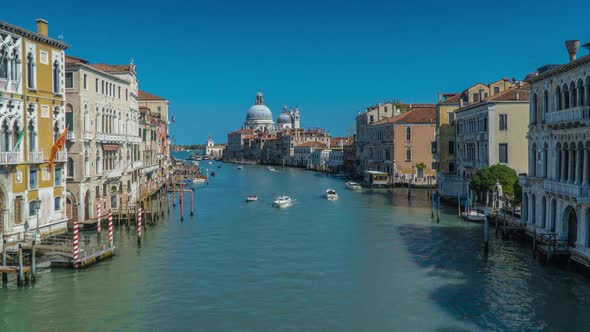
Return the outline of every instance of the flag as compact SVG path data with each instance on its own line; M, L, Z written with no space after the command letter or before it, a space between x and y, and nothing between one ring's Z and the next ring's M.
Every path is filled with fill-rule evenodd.
M24 130L21 130L18 134L16 142L14 146L14 151L18 151L18 149L24 135Z
M170 124L171 123L172 125L175 121L175 120L174 116L171 116Z
M63 149L63 148L65 144L66 136L68 131L68 127L65 128L65 129L55 142L51 150L50 156L48 164L49 164L49 167L52 167L57 154L59 150Z

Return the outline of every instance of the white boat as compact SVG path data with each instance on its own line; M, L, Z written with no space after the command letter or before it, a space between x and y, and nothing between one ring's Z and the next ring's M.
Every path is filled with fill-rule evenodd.
M462 214L467 220L472 221L484 221L486 217L485 214L480 213L474 210L471 210L467 213L462 213Z
M208 165L212 165L213 164L210 160L208 163Z
M249 195L248 197L247 195L246 202L253 202L258 200L258 197L255 195Z
M195 178L193 181L194 184L201 184L206 182L206 179L202 178Z
M268 166L265 168L269 171L275 172L277 170L273 168L274 167Z
M287 196L279 196L273 202L275 207L282 208L290 206L293 204L293 200L291 197Z
M346 188L350 189L351 190L361 190L361 185L355 182L349 181L345 183Z
M243 169L244 168L240 165L235 168L239 170Z
M338 195L334 189L326 189L325 191L325 195L327 200L336 200L338 199Z

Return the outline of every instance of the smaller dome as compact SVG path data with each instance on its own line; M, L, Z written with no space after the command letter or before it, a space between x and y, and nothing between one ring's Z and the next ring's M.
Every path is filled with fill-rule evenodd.
M288 113L282 112L284 113L281 113L277 120L277 123L280 124L290 124L292 121L291 117Z

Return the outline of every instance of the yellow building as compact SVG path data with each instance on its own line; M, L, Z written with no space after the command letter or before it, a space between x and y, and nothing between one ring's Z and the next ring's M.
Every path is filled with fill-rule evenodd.
M65 231L68 225L64 205L65 183L64 164L67 159L67 152L63 150L57 153L53 167L49 167L48 163L52 146L65 128L64 50L69 46L63 42L48 37L48 24L45 20L37 19L37 33L0 21L0 51L4 56L0 58L0 169L0 208L4 209L0 226L3 237L10 241L24 238L25 234L32 235L36 233L47 234Z

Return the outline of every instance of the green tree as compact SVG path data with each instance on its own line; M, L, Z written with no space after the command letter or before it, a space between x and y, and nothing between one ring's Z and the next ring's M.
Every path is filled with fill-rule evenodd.
M518 183L518 176L516 171L505 165L496 164L492 166L480 168L474 176L470 184L470 188L477 191L493 191L497 180L501 184L504 195L512 197L515 202L519 203L522 196L522 189Z
M417 164L416 163L416 168L420 169L424 169L426 168L426 164L422 162L421 162Z

